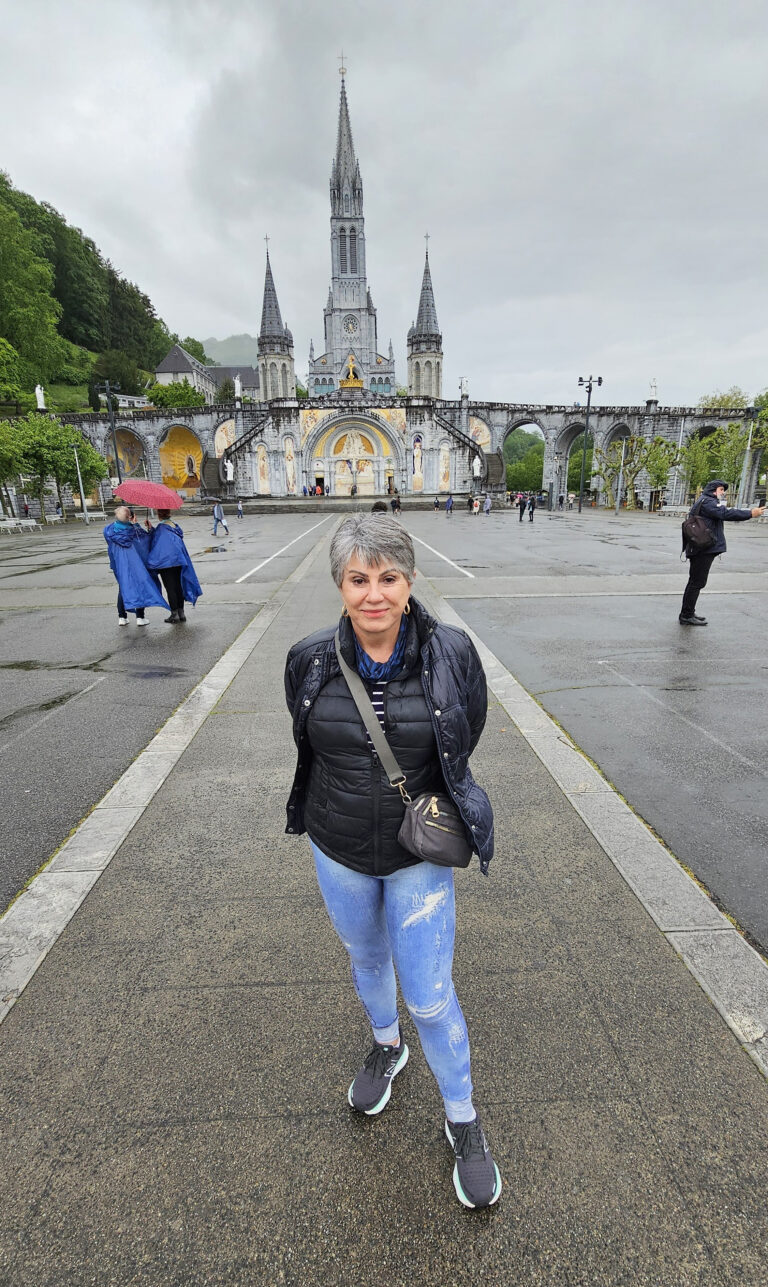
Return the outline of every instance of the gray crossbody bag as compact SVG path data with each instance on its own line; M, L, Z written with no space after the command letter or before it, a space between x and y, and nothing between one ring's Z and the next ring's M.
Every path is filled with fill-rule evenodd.
M335 635L336 655L343 675L387 777L392 788L399 790L405 807L404 817L398 833L398 843L415 857L443 866L467 868L471 859L472 847L467 838L466 830L456 807L447 793L423 793L413 800L408 793L406 779L390 747L361 678L345 661L341 653L338 629Z

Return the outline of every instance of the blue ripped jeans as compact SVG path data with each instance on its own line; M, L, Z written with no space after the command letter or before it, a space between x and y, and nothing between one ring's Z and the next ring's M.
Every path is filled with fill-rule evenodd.
M425 1056L436 1079L445 1104L446 1115L453 1123L474 1119L467 1027L452 982L455 911L453 871L424 861L381 878L358 873L330 859L311 842L320 889L333 925L350 958L354 985L372 1026L375 1040L383 1045L397 1039L399 1029L395 968L406 1005L415 1024Z

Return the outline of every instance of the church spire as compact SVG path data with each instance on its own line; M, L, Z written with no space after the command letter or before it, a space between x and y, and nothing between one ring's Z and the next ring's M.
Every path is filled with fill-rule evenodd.
M344 75L342 75L337 134L336 154L332 163L330 186L332 214L340 216L362 215L362 183L359 166L354 149Z
M267 248L265 278L261 326L259 336L260 347L264 341L269 345L269 341L280 338L284 338L285 330L282 320L271 268L268 249Z
M417 317L413 333L418 339L434 338L438 339L438 348L441 339L434 298L429 261L427 249Z

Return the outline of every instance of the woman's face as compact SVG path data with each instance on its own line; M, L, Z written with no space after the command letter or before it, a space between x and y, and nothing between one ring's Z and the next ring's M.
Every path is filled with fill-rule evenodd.
M384 634L399 626L401 617L411 592L411 585L403 573L395 568L384 563L369 565L354 557L346 567L340 588L343 601L354 629L363 635Z

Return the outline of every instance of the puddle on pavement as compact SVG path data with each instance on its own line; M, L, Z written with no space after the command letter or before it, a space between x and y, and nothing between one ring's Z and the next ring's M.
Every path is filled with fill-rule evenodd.
M207 547L201 552L205 554L215 552L217 553L222 552L226 552L226 545L215 545L217 546Z

